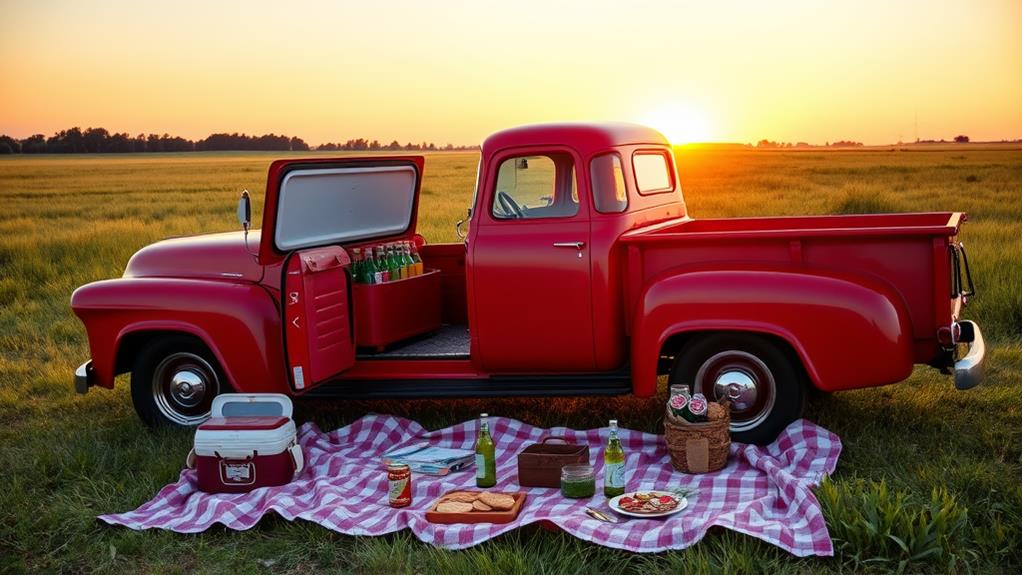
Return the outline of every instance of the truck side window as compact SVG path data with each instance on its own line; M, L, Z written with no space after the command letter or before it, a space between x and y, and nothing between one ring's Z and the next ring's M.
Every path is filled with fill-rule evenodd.
M498 168L496 187L491 210L494 217L500 219L572 217L578 213L578 194L576 186L574 164L572 157L566 154L551 154L515 157L504 160Z
M666 154L662 152L637 152L633 157L633 164L637 190L642 194L668 192L674 189L671 165Z
M593 158L590 163L590 173L594 203L596 210L602 213L619 213L625 211L628 205L627 195L621 160L619 155L615 153L608 153Z

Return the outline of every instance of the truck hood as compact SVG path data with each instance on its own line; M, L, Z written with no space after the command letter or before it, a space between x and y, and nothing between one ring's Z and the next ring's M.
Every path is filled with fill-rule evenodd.
M260 230L254 230L249 233L247 250L243 231L201 235L168 239L147 246L135 253L129 261L123 277L169 277L260 281L264 268L256 262L255 256L260 244Z

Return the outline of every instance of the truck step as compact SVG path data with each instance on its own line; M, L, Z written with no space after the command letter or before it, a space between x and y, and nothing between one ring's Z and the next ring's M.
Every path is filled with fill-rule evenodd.
M632 387L629 375L616 372L612 374L528 377L493 376L481 379L401 380L348 380L324 384L305 393L301 397L322 397L352 399L441 398L518 397L535 397L608 395L623 395L631 393Z

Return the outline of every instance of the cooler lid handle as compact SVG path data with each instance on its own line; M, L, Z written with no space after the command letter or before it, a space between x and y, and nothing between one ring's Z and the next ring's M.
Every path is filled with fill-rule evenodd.
M281 416L291 418L293 411L292 403L289 397L283 394L275 393L229 393L216 396L212 403L212 417L248 416Z

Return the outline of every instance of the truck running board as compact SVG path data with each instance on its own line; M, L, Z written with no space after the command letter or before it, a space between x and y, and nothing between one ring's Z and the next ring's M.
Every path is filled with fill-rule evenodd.
M323 384L300 396L303 397L321 397L353 399L438 398L464 398L524 396L531 397L610 395L625 395L633 391L629 375L615 373L572 376L521 377L495 376L483 379L401 380L349 380Z

